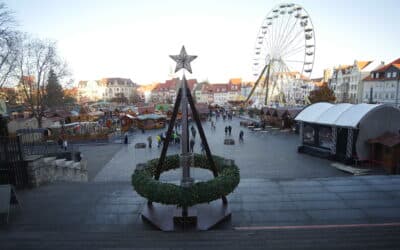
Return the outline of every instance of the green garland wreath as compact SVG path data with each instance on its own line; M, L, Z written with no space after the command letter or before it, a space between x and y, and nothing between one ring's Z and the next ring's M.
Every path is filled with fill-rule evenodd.
M149 201L169 205L187 206L189 207L197 204L209 202L216 200L231 193L237 186L239 184L240 178L239 168L234 164L227 165L222 157L213 156L213 158L219 174L216 178L203 182L198 182L187 188L179 186L174 184L161 182L154 179L158 159L151 159L144 168L139 170L135 170L132 176L132 185L136 192L143 197L147 198ZM179 168L179 156L177 155L166 156L161 172ZM211 170L207 159L205 155L194 154L194 167Z

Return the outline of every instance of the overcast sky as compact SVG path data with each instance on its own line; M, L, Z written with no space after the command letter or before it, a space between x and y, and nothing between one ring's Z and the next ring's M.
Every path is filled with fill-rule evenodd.
M246 80L252 80L252 61L257 33L263 20L269 11L282 2L263 0L146 0L104 0L10 0L5 2L15 13L20 29L42 38L57 40L60 55L68 62L75 81L97 79L104 77L128 77L140 84L144 84L167 80L174 63L167 55L179 53L181 46L185 45L188 54L199 55L192 64L193 74L199 81L208 79L212 83L227 82L229 78L240 77ZM388 62L400 57L399 42L400 35L397 16L400 12L399 2L395 0L383 0L379 1L367 0L336 0L330 1L304 0L295 2L307 10L314 25L316 41L316 51L313 77L322 76L322 70L341 64L351 64L355 60L376 60Z

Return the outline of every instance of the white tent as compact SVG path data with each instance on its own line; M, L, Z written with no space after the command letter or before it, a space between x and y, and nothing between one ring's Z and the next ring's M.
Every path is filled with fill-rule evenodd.
M381 135L386 132L398 133L400 126L400 110L392 106L383 104L354 104L343 103L334 105L327 103L317 103L307 107L294 119L300 123L301 130L300 134L302 143L301 147L304 146L320 150L319 136L318 132L323 128L327 128L331 129L331 138L332 142L329 149L331 156L335 156L339 150L343 150L343 144L346 143L345 147L346 158L349 159L356 157L360 160L369 160L369 150L367 140ZM303 130L306 125L315 130L313 134L316 139L312 145L303 145Z

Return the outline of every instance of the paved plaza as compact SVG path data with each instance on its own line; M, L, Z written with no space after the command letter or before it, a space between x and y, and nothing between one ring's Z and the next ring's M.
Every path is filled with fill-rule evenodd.
M342 172L331 166L332 162L324 159L317 158L307 155L297 153L298 140L298 136L290 132L285 132L271 128L266 132L254 132L244 127L239 126L240 120L235 118L231 121L224 121L220 118L216 123L216 130L211 130L211 126L209 122L204 122L203 125L212 153L218 155L228 158L234 159L240 169L241 179L286 179L327 177L342 176L348 176L348 174ZM166 129L160 130L147 131L144 134L137 132L130 136L130 144L121 148L96 176L93 181L130 181L130 177L134 170L137 163L145 162L146 160L159 157L162 148L157 148L155 140L156 135L166 131ZM235 139L236 145L224 145L225 134L224 126L232 125L232 134L230 138ZM141 142L147 143L146 138L151 135L153 139L153 147L144 149L135 149L134 144ZM196 178L201 179L211 177L210 173L195 169L193 171ZM178 154L180 149L179 145L170 145L168 154ZM199 132L196 136L195 152L200 153L201 150ZM238 139L240 130L244 130L244 144L238 143ZM87 155L90 158L96 158L96 154L102 154L107 148L103 150L100 146L98 151L94 151L95 156ZM171 179L179 180L180 176L179 174L174 175L170 174ZM89 170L91 168L96 166L89 165Z
M13 208L9 225L0 225L0 249L125 249L142 248L175 249L192 248L223 249L227 247L234 249L397 249L400 244L400 177L385 175L351 176L331 166L332 162L302 154L298 154L296 150L298 137L291 133L271 129L267 132L253 132L239 126L239 120L235 119L231 122L218 121L216 131L211 131L208 122L204 126L212 152L235 160L241 170L241 181L237 189L227 197L232 214L231 220L225 221L209 232L163 233L142 221L140 214L147 201L135 193L130 183L130 177L137 163L159 156L161 150L153 142L153 149L134 149L134 143L145 142L148 135L155 135L162 130L131 134L129 145L104 145L84 149L92 176L87 183L60 182L18 192L22 204L21 208ZM240 128L245 131L245 143L229 146L223 145L223 127L229 124L233 127L233 138L237 139ZM176 182L181 178L178 170L161 176L163 180ZM196 180L212 178L207 171L192 170ZM169 154L178 153L179 145L170 145ZM195 151L200 152L200 140L197 134Z

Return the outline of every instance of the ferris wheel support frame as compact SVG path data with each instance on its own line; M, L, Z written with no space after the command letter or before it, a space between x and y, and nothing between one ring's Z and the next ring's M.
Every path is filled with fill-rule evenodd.
M290 72L296 72L300 74L300 78L306 77L310 77L315 61L316 42L315 35L315 31L312 20L307 10L300 5L291 3L287 3L278 5L271 10L264 19L257 36L255 48L254 69L256 70L253 75L258 77L245 102L247 104L253 95L257 93L257 103L267 106L274 94L278 95L279 102L286 103L284 83L285 79L294 78L298 78L297 73L295 77ZM298 61L295 56L303 51L304 55ZM299 43L302 35L305 43ZM257 74L257 71L262 67L261 74ZM280 92L275 94L275 89ZM294 46L296 42L299 46ZM265 61L260 61L260 59L265 59ZM265 98L262 97L265 92ZM266 88L264 93L263 88ZM299 67L293 66L298 65Z

